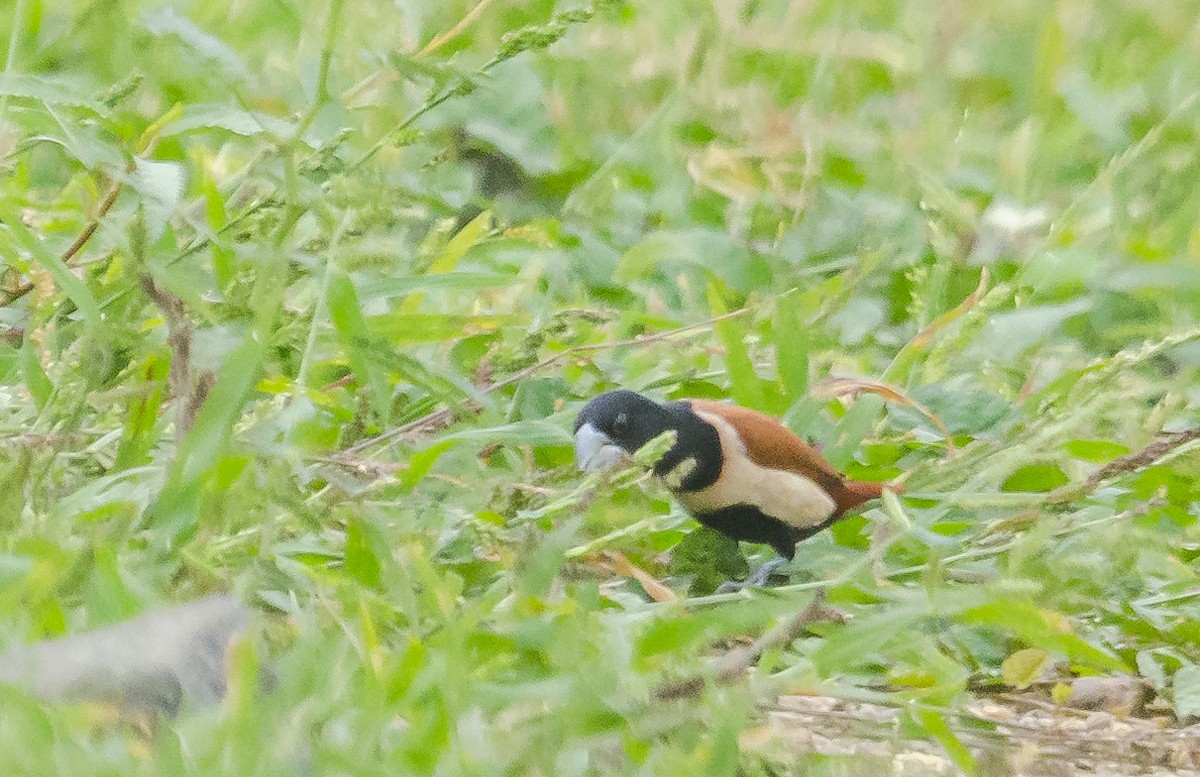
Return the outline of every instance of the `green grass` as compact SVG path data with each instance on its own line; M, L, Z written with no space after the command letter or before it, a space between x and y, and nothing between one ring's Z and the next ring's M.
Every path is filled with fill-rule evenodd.
M1000 677L1007 656L1032 648L1067 673L1139 672L1182 714L1198 709L1200 449L1193 442L1092 476L1103 465L1200 422L1200 39L1188 4L842 0L570 5L550 2L461 2L21 0L0 21L7 52L0 82L0 435L0 623L6 644L60 636L215 591L233 591L267 615L259 650L238 652L228 703L166 723L148 741L84 713L3 690L0 759L5 774L292 774L305 762L318 774L767 775L838 767L757 744L755 703L787 691L879 699L905 707L905 733L934 737L969 767L953 732L963 703ZM727 397L783 417L855 478L907 477L908 497L874 508L801 546L791 585L763 595L705 596L719 577L698 538L666 557L694 525L653 482L586 483L573 469L569 424L584 400L615 385L677 396ZM765 653L754 683L710 684L692 701L659 702L654 689L703 670L707 657L805 607L816 590L852 617ZM680 600L657 604L602 551L617 551L676 591ZM253 665L270 651L280 682L273 695L251 693Z

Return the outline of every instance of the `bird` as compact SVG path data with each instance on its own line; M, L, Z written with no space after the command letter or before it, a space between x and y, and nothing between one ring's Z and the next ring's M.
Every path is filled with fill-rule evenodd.
M574 438L577 466L585 472L611 468L668 430L675 433L674 443L652 467L653 474L660 478L689 514L701 523L735 540L768 544L782 557L762 566L743 585L763 585L776 566L795 557L796 544L832 525L851 510L881 496L885 486L899 492L901 488L883 483L850 480L824 459L819 452L775 418L752 409L705 399L684 399L660 403L632 390L620 389L600 393L585 404L574 422Z

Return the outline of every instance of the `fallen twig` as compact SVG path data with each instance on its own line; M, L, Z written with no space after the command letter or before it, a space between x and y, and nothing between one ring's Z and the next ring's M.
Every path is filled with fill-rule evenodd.
M114 180L111 184L95 215L68 248L64 250L60 258L65 263L69 263L82 249L90 240L100 225L101 221L111 209L117 200L122 189L121 181ZM34 289L34 284L30 282L21 285L7 293L6 299L0 305L7 306L24 296Z
M711 671L697 674L690 677L662 684L653 692L656 699L664 701L693 698L699 695L710 680L716 683L727 683L740 679L761 657L766 651L786 645L804 633L808 626L835 616L825 605L823 592L818 591L807 607L767 632L749 646L730 651L716 660Z
M1200 439L1200 426L1181 432L1160 432L1160 438L1137 452L1116 458L1092 474L1083 485L1086 494L1092 492L1105 481L1126 473L1142 469L1156 463L1178 448L1192 441ZM1051 494L1069 488L1065 486L1057 490Z
M182 438L192 426L203 398L198 399L195 395L212 382L192 379L191 350L194 326L188 317L183 300L159 286L148 273L143 273L139 279L142 289L155 305L162 311L168 327L167 343L172 352L168 380L169 387L176 404L176 433L178 438Z
M1033 522L1041 513L1042 505L1060 505L1079 500L1087 496L1111 479L1152 466L1183 446L1200 438L1200 426L1181 432L1162 432L1158 439L1138 451L1117 458L1097 470L1081 483L1069 483L1049 491L1041 500L1041 505L1032 507L1011 518L999 522L986 532L992 534Z

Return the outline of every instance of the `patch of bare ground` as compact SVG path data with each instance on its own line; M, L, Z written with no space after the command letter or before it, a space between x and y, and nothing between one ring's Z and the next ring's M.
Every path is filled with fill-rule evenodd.
M1077 775L1200 775L1200 725L1171 727L1167 718L1120 717L1108 711L1087 711L1016 699L1001 701L987 699L968 704L958 718L955 733L977 758L978 774L988 777L1073 777ZM784 768L790 762L820 760L822 774L850 776L893 775L900 777L945 777L962 774L936 743L914 737L905 731L899 709L821 696L783 696L763 711L763 725L744 734L743 747Z

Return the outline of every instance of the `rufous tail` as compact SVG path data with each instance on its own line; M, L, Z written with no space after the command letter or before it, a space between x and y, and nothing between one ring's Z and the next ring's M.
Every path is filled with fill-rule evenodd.
M873 499L880 497L884 488L897 493L903 493L903 486L880 482L870 482L846 480L842 484L842 488L838 493L832 494L839 513L853 509Z

